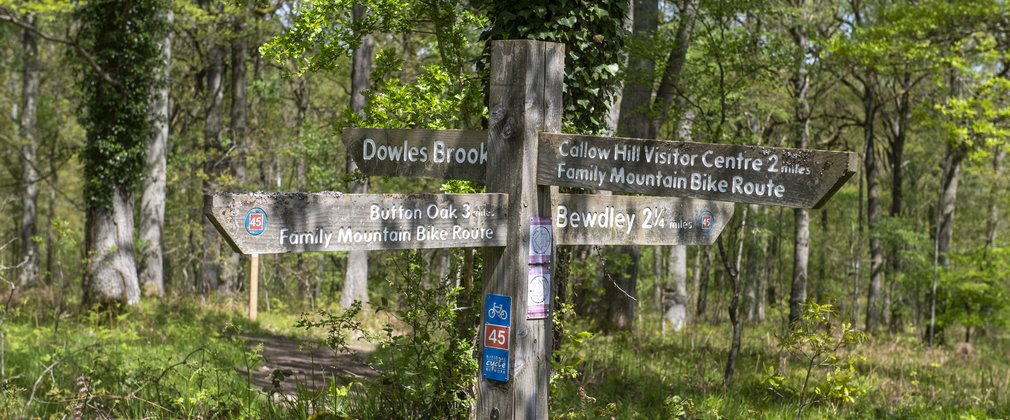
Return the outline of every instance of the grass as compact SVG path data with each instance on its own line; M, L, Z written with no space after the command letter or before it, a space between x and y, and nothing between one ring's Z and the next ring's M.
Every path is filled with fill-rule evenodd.
M3 327L6 343L4 354L3 396L0 400L0 418L81 416L86 417L140 418L156 413L158 417L188 418L197 417L256 417L269 408L260 392L249 386L249 379L238 374L237 368L252 369L262 362L257 353L247 349L239 333L259 331L258 327L233 314L212 309L211 305L188 303L182 299L159 304L148 300L140 307L115 315L109 312L90 312L62 319L58 326L51 320L40 320L37 314L43 311L24 298L16 310L8 312Z
M575 418L670 418L679 416L707 419L731 418L796 418L799 401L798 393L805 371L804 362L779 349L776 324L745 325L742 348L733 380L728 388L723 388L722 380L731 332L728 323L715 325L704 322L691 325L681 333L660 337L658 320L646 320L635 332L612 336L596 336L584 343L577 356L584 360L576 380L559 382L553 395L552 416ZM968 349L962 345L943 346L929 351L917 338L907 335L881 335L837 355L843 358L858 354L863 358L855 364L854 402L820 399L804 411L803 418L937 418L1010 418L1010 336L982 337ZM814 368L811 383L822 382L828 372ZM768 380L772 374L781 374L783 386L774 387Z
M231 301L170 299L161 304L146 299L142 306L115 316L103 311L63 316L57 330L48 306L24 296L4 311L0 328L4 335L3 376L0 386L0 418L106 417L123 418L305 418L327 412L348 414L375 412L379 399L336 384L322 390L303 390L284 404L253 384L249 374L264 362L256 349L250 349L241 335L276 334L295 336L304 332L293 331L295 316L279 311L262 313L259 324L246 321L242 305ZM581 358L575 379L557 379L552 393L551 416L561 418L665 419L670 418L796 418L805 363L779 348L777 315L760 325L746 324L736 373L729 387L723 388L722 379L730 334L729 323L696 322L680 333L660 336L658 320L645 314L633 332L608 336L598 334L584 341L566 360ZM879 335L838 356L861 354L863 358L855 366L857 391L852 402L820 399L804 411L804 418L1010 418L1010 337L1004 332L979 335L971 346L952 344L929 350L914 335ZM824 369L815 369L811 381L815 384L826 378ZM569 330L586 325L576 321ZM334 378L337 383L347 383L346 378ZM772 386L777 374L781 386Z

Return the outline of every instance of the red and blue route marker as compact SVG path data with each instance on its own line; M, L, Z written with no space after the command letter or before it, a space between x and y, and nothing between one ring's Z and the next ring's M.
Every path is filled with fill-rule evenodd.
M253 236L257 236L263 233L266 229L268 220L266 212L259 208L253 208L247 212L245 219L245 228L248 233Z
M707 211L703 211L699 217L699 225L702 232L707 233L711 231L715 223L713 212Z
M485 302L484 323L484 350L482 368L484 377L488 379L503 382L508 382L509 366L510 328L511 314L511 297L492 294L488 294Z

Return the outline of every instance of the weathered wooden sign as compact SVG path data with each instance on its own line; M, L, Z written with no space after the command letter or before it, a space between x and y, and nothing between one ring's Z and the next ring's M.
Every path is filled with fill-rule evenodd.
M504 246L506 241L507 194L347 194L327 192L323 193L270 193L214 194L207 197L205 212L235 251L245 254L261 254L299 252Z
M737 145L567 135L563 134L540 133L537 181L542 184L664 196L690 197L724 201L803 208L819 208L855 172L858 162L856 153Z
M734 205L730 203L696 199L684 199L640 196L631 196L558 194L553 215L554 232L558 245L706 245L713 244L734 214Z
M397 176L484 181L488 158L488 131L472 130L420 130L348 128L343 130L343 137L348 153L363 174L377 176Z

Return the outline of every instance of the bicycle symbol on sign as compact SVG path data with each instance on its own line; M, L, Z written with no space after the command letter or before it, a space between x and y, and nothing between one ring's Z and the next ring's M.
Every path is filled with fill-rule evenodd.
M508 312L504 309L500 303L495 303L488 311L488 318L499 318L502 320L506 320L508 316Z

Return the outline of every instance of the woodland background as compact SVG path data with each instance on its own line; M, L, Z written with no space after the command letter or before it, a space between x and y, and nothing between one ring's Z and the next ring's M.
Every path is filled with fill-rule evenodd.
M820 210L739 205L719 247L573 247L560 249L554 301L556 338L551 413L560 417L1010 417L1010 259L1006 157L1010 132L1010 15L1003 1L754 0L598 1L315 0L289 1L90 0L85 2L0 0L0 166L0 363L0 417L170 417L467 417L474 398L481 250L276 255L261 258L259 322L244 321L249 261L228 249L203 213L203 194L226 191L471 192L484 187L464 182L361 177L346 159L339 132L345 127L482 129L487 123L486 90L490 40L526 38L566 44L564 132L631 137L853 151L861 155L859 172ZM269 352L253 338L264 335L359 356L370 374L354 375L335 358L321 383L299 382L299 372L270 367Z

